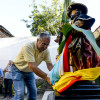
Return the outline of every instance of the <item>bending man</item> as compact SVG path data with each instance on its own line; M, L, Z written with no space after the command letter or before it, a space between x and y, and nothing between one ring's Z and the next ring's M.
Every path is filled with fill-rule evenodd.
M36 42L30 42L24 45L21 49L19 53L13 62L14 64L12 66L12 75L14 87L15 93L14 100L24 100L24 83L26 84L28 91L28 95L27 100L36 100L37 93L35 80L34 73L45 80L50 84L50 79L51 78L47 77L47 74L37 67L42 61L45 61L48 69L50 71L53 67L52 63L51 62L49 52L47 48L50 42L50 38L49 34L45 33L40 33L40 35L38 37Z

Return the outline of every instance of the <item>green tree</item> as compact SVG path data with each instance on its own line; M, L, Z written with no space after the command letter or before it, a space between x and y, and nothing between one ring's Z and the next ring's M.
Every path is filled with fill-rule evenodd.
M51 34L53 35L57 35L58 33L60 24L62 19L63 7L63 2L62 2L59 0L51 0L51 5L47 6L45 5L47 4L46 0L43 0L43 4L37 5L36 6L36 2L37 1L33 0L33 4L32 5L33 9L32 13L29 17L31 20L31 22L27 20L23 20L25 21L28 28L32 28L30 30L32 34L32 35L36 36L37 35L41 32L46 32L46 31ZM40 7L40 11L39 9Z

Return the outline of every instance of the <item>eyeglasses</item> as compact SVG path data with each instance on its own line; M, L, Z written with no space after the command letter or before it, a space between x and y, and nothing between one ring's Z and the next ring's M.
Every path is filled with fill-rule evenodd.
M42 43L40 44L43 46L49 47L47 46L50 44Z

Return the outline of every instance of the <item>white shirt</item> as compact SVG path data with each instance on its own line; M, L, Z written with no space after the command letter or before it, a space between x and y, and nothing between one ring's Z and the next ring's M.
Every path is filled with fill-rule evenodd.
M3 78L8 79L12 79L12 73L10 72L5 72L5 77ZM9 64L6 70L7 71L11 71L11 66Z

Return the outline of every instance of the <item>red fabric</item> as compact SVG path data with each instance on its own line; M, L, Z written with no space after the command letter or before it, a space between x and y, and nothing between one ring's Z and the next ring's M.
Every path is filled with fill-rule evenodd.
M71 23L72 25L72 22Z
M71 42L72 40L72 36L70 35L67 41L66 41L64 50L63 55L63 66L64 72L70 72L70 69L68 63L68 46Z
M100 66L100 58L98 56L99 62L98 66Z

